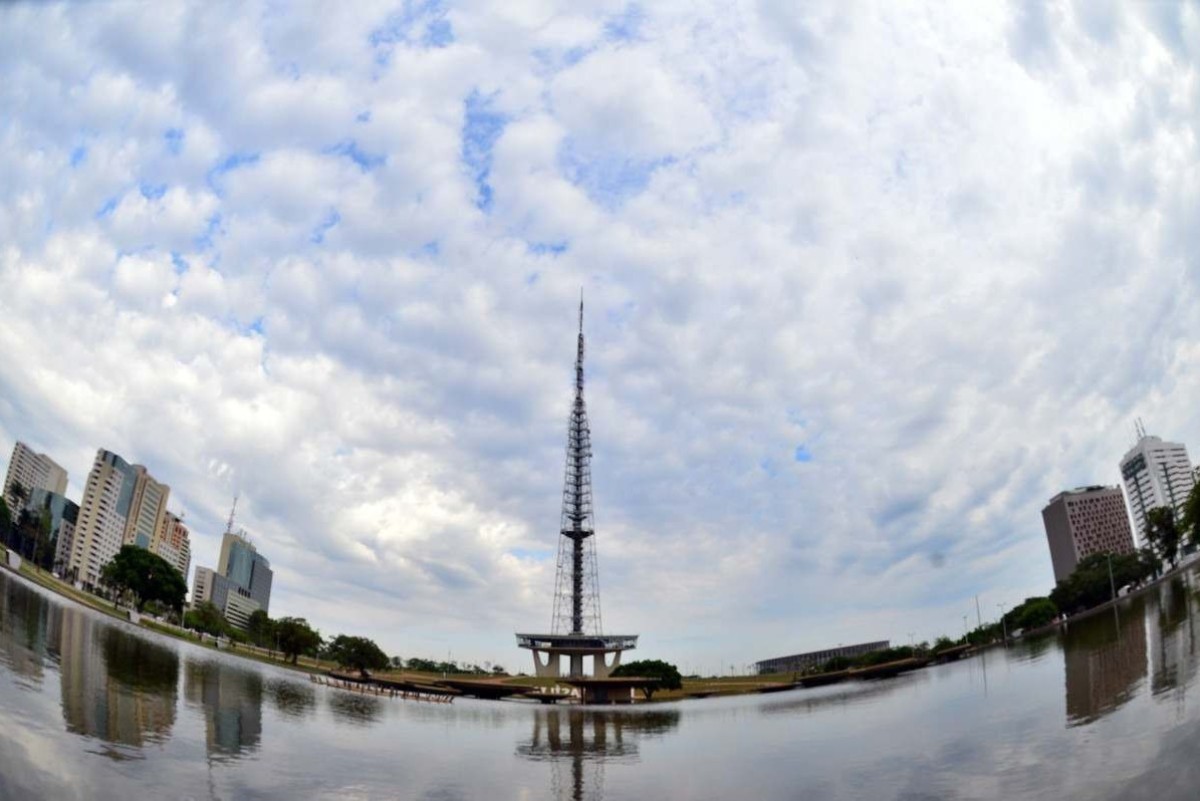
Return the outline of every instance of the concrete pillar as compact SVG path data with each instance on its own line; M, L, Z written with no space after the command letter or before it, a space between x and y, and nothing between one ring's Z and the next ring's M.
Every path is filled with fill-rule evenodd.
M535 675L540 678L558 678L560 675L560 658L558 654L545 651L532 650L532 653L535 666Z
M582 677L585 675L583 667L583 662L584 656L581 654L570 654L570 671L569 676L573 678Z
M619 666L621 661L621 651L614 651L612 655L611 661L608 661L603 654L597 654L595 657L594 674L596 678L607 678L615 668Z

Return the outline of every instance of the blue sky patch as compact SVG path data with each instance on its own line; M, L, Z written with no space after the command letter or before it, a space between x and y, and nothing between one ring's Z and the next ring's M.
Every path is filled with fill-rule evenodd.
M445 47L454 42L455 39L451 23L443 16L430 21L426 27L421 43L427 47L438 48Z
M569 243L565 240L556 242L527 242L527 249L530 254L537 255L551 255L556 256L566 252L569 247Z
M800 444L795 449L793 458L795 462L806 463L813 461L813 457L805 444Z
M485 96L475 89L464 101L465 113L462 134L462 158L476 187L476 207L487 213L492 207L493 191L488 180L492 164L494 146L508 122L507 117L491 107L494 96Z
M161 198L167 190L167 184L152 184L144 182L140 184L139 189L142 196L148 200L153 200Z
M114 211L120 200L120 196L114 195L106 200L97 211L94 216L98 219L108 216Z
M204 250L212 247L216 234L219 233L222 220L220 213L214 213L206 222L205 230L201 234L196 237L195 244L197 249Z
M346 157L353 161L364 172L368 172L384 164L387 157L383 155L367 153L358 147L356 140L348 139L324 149L323 153L338 155Z
M222 195L217 183L217 179L229 172L258 162L260 157L259 153L255 152L235 153L230 155L210 169L207 175L207 182L210 187L218 196Z
M69 163L72 168L77 167L86 160L88 149L82 145L77 146L70 152Z
M314 244L323 244L326 233L337 225L341 220L340 214L336 208L331 208L323 219L319 222L310 235L310 242Z
M414 43L414 32L420 28L420 45L429 48L445 47L454 41L452 26L446 18L446 10L441 0L426 0L422 2L410 2L404 2L402 10L389 15L382 25L372 30L367 39L375 52L375 63L381 67L387 66L397 45Z
M610 209L620 206L625 200L638 194L646 188L655 170L674 163L674 157L643 160L630 158L614 152L586 152L573 140L568 139L559 151L559 167L566 179L583 189L594 202Z
M184 130L177 128L170 128L165 131L163 135L167 150L173 155L178 155L181 153L185 135Z
M636 40L639 36L641 27L645 19L645 15L640 6L631 3L619 14L609 18L604 24L604 34L606 39L619 42Z

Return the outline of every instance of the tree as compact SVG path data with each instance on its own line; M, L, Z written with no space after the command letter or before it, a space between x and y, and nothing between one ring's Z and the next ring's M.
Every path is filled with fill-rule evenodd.
M7 502L3 497L0 497L0 534L6 534L12 523L12 515ZM2 538L7 540L6 536Z
M635 677L656 678L660 680L657 685L642 688L648 700L656 689L680 689L682 685L682 677L676 666L661 660L639 660L618 666L610 675L614 677Z
M209 634L213 636L221 636L229 629L228 625L219 609L211 602L205 601L195 605L193 609L184 615L184 627Z
M250 614L247 622L246 635L249 641L259 647L273 648L275 644L276 628L275 621L271 620L264 610L259 609Z
M128 592L134 595L136 608L140 613L147 601L157 600L169 608L179 611L182 607L187 590L186 583L178 570L157 555L135 545L125 545L101 571L101 582L120 593Z
M1179 521L1181 532L1192 545L1200 545L1200 483L1196 483L1190 492L1184 506L1183 512Z
M1093 607L1109 600L1113 592L1131 584L1139 583L1152 573L1160 562L1156 556L1150 555L1148 565L1145 553L1119 554L1097 553L1089 556L1079 562L1070 576L1058 584L1048 598L1062 612L1071 613Z
M276 629L280 650L291 659L292 664L296 664L300 654L309 655L315 653L322 643L322 636L310 626L304 618L285 617L276 621Z
M1025 600L1022 604L1011 611L1007 617L1010 630L1028 630L1038 628L1046 625L1053 621L1059 612L1057 606L1047 597L1032 597Z
M382 670L388 666L390 660L375 642L365 637L338 635L330 641L326 649L328 656L340 666L357 670L365 677L368 670Z
M1174 511L1169 507L1156 507L1147 511L1145 536L1158 556L1169 563L1174 567L1176 563L1181 539L1181 530L1177 524Z

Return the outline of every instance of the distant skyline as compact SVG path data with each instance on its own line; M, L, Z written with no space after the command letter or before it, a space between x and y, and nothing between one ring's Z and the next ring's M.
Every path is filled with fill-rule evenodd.
M850 642L958 634L978 592L985 618L1053 586L1040 509L1063 488L1118 483L1137 416L1151 434L1199 448L1200 153L1200 11L1195 4L1044 3L934 4L450 4L277 5L3 3L0 14L0 453L20 438L70 471L69 496L77 501L97 447L152 470L192 532L192 565L214 564L230 504L275 571L271 614L305 616L324 632L370 635L392 654L528 667L511 633L550 625L578 291L584 287L599 575L605 630L639 632L639 655L707 672Z

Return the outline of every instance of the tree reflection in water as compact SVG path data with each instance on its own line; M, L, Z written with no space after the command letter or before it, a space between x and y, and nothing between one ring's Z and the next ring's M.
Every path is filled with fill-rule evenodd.
M382 703L379 698L343 690L332 690L329 694L329 703L330 709L335 719L344 722L357 725L367 725L377 722L382 712Z
M315 694L311 686L296 681L273 678L267 680L264 687L267 696L276 710L283 716L291 718L303 718L313 713L316 701Z
M638 761L638 740L667 733L679 725L680 713L676 710L651 710L632 712L550 708L537 711L533 716L533 731L531 739L517 746L516 753L526 759L551 762L552 768L552 787L555 798L581 801L585 798L599 799L603 797L603 771L606 764ZM570 776L566 778L561 774L569 767Z

